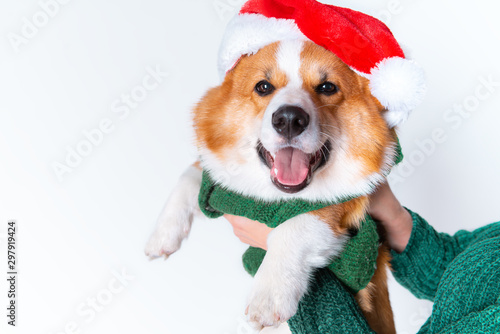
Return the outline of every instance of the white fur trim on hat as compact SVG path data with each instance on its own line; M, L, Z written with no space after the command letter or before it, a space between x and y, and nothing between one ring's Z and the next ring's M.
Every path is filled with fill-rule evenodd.
M379 63L371 70L370 81L370 88L373 96L377 98L382 105L386 107L387 111L384 116L389 126L393 127L405 121L408 117L411 111L419 105L424 97L426 89L424 71L419 65L410 60L397 57L385 59Z
M294 40L307 40L293 20L269 18L259 14L241 14L234 17L228 24L219 50L218 67L221 79L222 81L228 71L232 69L239 59L244 55L251 55L255 53L265 46L279 41Z

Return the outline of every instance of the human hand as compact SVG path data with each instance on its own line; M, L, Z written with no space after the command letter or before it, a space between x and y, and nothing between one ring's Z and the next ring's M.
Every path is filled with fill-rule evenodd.
M273 229L262 223L257 222L244 217L240 217L226 214L224 216L231 224L233 228L233 231L238 238L243 242L251 246L267 250L267 238L269 234Z
M403 208L395 196L387 182L379 186L375 192L370 197L370 206L368 212L375 220L382 224L386 231L389 246L400 254L406 247L410 238L413 225L412 217L407 210ZM235 235L243 242L251 246L267 250L267 238L269 234L273 229L268 227L264 224L251 220L247 218L229 215L223 215L231 223Z
M368 212L376 221L380 222L385 229L387 234L387 241L392 249L399 253L403 252L407 245L408 244L413 226L413 221L411 216L407 210L402 206L392 191L387 181L380 185L377 189L370 197L370 206Z

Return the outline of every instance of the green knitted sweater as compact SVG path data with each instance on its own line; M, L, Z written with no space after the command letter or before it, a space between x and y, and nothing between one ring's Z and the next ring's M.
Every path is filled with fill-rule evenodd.
M250 198L229 190L212 181L208 173L203 171L202 183L199 195L199 206L202 212L209 218L217 218L225 214L241 216L264 223L273 229L287 220L296 216L332 205L339 204L351 200L357 196L343 198L333 201L329 200L312 202L296 199L271 203ZM348 287L351 292L357 292L365 288L370 281L376 268L376 259L380 243L375 222L370 216L366 215L364 221L360 223L360 228L349 240L339 257L335 258L328 267L344 285ZM258 248L250 247L243 256L243 264L247 272L254 276L264 258L266 252ZM404 159L399 141L396 136L396 145L394 161L394 165L398 164Z
M432 315L418 333L500 333L500 222L488 225L472 232L461 230L453 236L443 233L438 233L419 215L408 210L412 216L414 225L409 242L405 250L400 254L393 252L392 266L394 270L394 276L398 282L410 291L417 297L430 300L434 302Z
M355 301L348 298L354 293L366 287L373 275L376 268L376 259L380 243L375 222L368 214L360 225L360 229L354 232L338 258L333 259L328 268L320 269L315 275L316 282L311 282L309 292L300 300L298 313L288 321L293 333L322 334L333 333L329 329L335 330L343 328L347 323L338 322L343 317L331 317L330 314L337 314L334 309L345 304L350 304L349 313L359 320L362 326L367 326ZM199 205L202 212L210 218L216 218L221 216L225 213L244 217L264 223L273 228L289 219L298 215L351 200L355 197L345 198L335 201L327 201L310 202L298 199L271 203L256 200L228 190L213 182L205 170L199 195ZM245 268L251 275L255 275L264 258L266 252L258 248L250 247L243 256L243 263ZM394 165L402 162L403 156L398 140ZM302 331L298 330L293 324L299 325L307 329ZM319 316L323 320L321 325L315 318ZM321 297L330 296L326 301L321 302ZM343 329L339 333L346 333Z
M257 200L238 194L222 187L213 182L208 173L204 172L199 197L199 207L208 218L217 218L225 214L241 216L264 223L270 227L274 228L289 219L301 214L336 204L343 203L353 198L347 198L332 202L310 202L298 199L271 203ZM378 249L380 243L375 222L367 214L360 228L349 240L340 255L332 261L328 268L333 271L340 280L353 292L357 292L366 287L375 272ZM243 256L243 265L248 273L254 276L263 261L266 251L259 248L249 247Z
M438 333L442 334L483 333L500 333L500 221L471 232L461 230L453 236L443 233L438 233L419 215L408 210L413 217L413 229L407 248L400 254L393 252L392 262L393 274L397 281L419 298L427 299L434 302L432 314L418 333L423 334ZM293 334L374 333L369 327L352 295L348 293L329 270L318 270L313 279L310 290L300 303L297 314L288 321L289 326Z

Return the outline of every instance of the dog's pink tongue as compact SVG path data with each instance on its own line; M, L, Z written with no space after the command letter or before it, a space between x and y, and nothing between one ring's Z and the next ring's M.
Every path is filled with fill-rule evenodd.
M293 186L302 184L308 176L309 170L309 163L310 157L305 153L295 148L288 147L277 152L277 153L274 159L274 164L271 170L272 176L276 177L279 182L284 185Z

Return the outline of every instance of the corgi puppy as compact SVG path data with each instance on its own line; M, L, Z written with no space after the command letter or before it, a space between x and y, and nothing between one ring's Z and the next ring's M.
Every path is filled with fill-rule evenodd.
M390 129L383 117L384 107L371 95L367 79L354 72L334 54L311 42L275 42L263 48L253 55L244 57L226 77L221 85L210 90L197 105L193 115L197 146L200 154L200 161L187 169L166 205L146 249L146 254L151 257L168 256L178 250L182 241L189 233L194 214L198 211L198 197L203 169L208 170L215 181L242 194L268 201L286 200L296 198L314 201L351 194L367 193L372 185L383 180L394 159L396 143L394 131ZM257 274L248 309L249 318L263 326L270 326L287 320L294 315L301 297L306 293L310 275L315 269L328 265L331 258L339 254L349 234L349 230L358 228L369 203L366 195L347 202L297 216L277 227L269 236L267 254ZM358 301L372 328L381 333L395 333L386 282L389 257L387 248L381 247L379 253L376 272L369 286L358 293ZM283 284L290 281L297 282L293 285ZM237 169L236 175L227 172Z
M379 20L362 13L309 0L249 0L228 26L219 52L219 69L224 82L209 90L194 109L193 118L199 161L187 168L165 206L146 248L146 254L152 258L168 256L178 250L183 239L188 235L194 215L200 211L198 201L203 174L208 174L214 183L232 192L261 202L280 203L291 200L338 203L295 216L278 225L268 236L266 255L255 276L247 310L249 320L260 327L276 325L289 319L296 313L299 302L307 291L310 277L316 269L326 267L343 249L350 236L349 231L358 230L369 205L368 195L383 181L395 162L397 143L394 127L406 119L423 98L425 87L422 70L405 55L389 29ZM372 329L379 333L396 333L387 288L387 270L390 258L387 247L382 245L378 250L375 273L367 287L357 293L356 298Z

